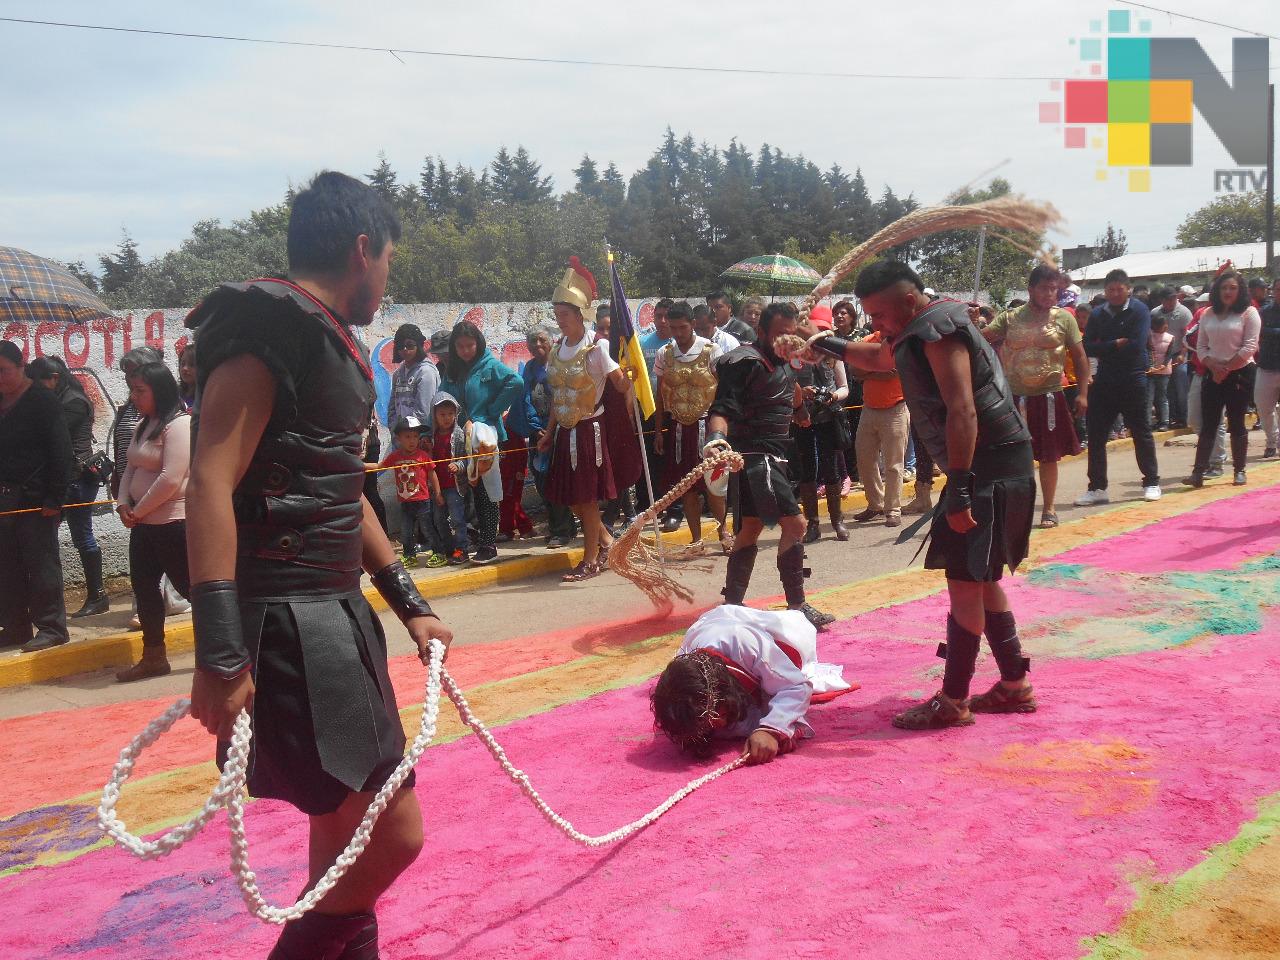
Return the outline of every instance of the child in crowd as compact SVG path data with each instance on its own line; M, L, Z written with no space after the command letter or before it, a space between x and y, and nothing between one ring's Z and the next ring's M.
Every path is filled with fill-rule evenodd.
M690 626L677 656L663 671L650 697L656 724L676 745L702 759L711 755L714 738L745 738L744 755L751 764L770 762L777 754L793 751L799 740L814 736L805 718L811 704L829 701L854 688L842 678L842 667L817 662L816 629L800 610L767 611L727 604L711 608Z
M435 546L440 555L447 555L449 564L460 565L468 559L469 542L465 513L465 495L458 485L458 476L465 477L467 461L463 459L466 445L465 431L457 422L459 407L457 400L445 390L436 394L433 406L434 434L432 453L436 486L433 494L435 503L432 518Z
M1170 358L1173 336L1167 329L1167 318L1153 313L1149 338L1148 399L1149 405L1154 407L1153 422L1155 430L1167 430L1169 426L1169 410L1168 389L1172 373L1172 363Z
M404 566L409 567L416 566L419 528L427 533L427 541L430 546L431 503L440 489L430 456L420 446L424 425L415 416L405 416L394 423L394 436L396 447L382 462L382 467L394 467L393 474L402 517L401 532ZM447 561L433 550L428 550L427 567L442 567Z

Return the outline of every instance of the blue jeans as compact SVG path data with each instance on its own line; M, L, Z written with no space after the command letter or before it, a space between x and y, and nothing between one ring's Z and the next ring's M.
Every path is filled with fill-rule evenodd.
M94 507L78 507L64 511L63 515L66 519L73 544L76 550L81 553L90 552L98 552L99 548L93 533L92 520ZM93 481L82 478L69 485L66 503L89 503L96 500L100 485Z
M1149 375L1147 380L1148 392L1148 406L1154 408L1155 424L1168 424L1169 420L1170 407L1168 392L1171 376Z
M431 502L431 519L434 547L439 552L448 553L455 549L468 553L469 543L465 511L465 498L455 487L442 489L445 500L444 508Z
M419 528L424 535L423 540L431 547L431 500L400 501L402 521L400 535L403 548L403 555L407 558L412 558L417 556Z

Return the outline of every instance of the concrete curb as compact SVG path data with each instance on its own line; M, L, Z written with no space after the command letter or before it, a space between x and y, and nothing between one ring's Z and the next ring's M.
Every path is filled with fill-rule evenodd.
M110 667L126 667L140 658L142 647L141 632L132 632L79 640L53 649L32 653L0 653L0 688L33 684ZM518 557L488 565L455 570L446 568L438 572L414 571L414 578L424 596L431 599L466 593L497 585L569 570L582 559L582 548L569 548L536 556ZM194 650L193 624L188 619L171 621L166 628L166 647L171 655ZM864 493L857 491L842 499L845 513L867 506ZM677 532L663 535L663 542L678 545L690 543L687 527L682 526ZM363 592L376 611L388 609L380 595L367 584ZM1132 440L1126 439L1108 442L1108 450L1132 447ZM1165 431L1156 435L1158 442L1190 431ZM826 515L827 508L824 500L819 506L820 514ZM1065 463L1088 455L1084 453L1065 459Z

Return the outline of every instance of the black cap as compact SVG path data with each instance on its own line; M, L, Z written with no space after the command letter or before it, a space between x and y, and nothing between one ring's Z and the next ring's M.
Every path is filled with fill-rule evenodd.
M402 432L412 431L423 432L424 426L417 417L410 415L411 416L402 417L397 420L393 429L393 433L398 434Z
M434 354L443 355L447 355L449 351L450 333L447 331L436 331L431 336L430 341L429 352Z

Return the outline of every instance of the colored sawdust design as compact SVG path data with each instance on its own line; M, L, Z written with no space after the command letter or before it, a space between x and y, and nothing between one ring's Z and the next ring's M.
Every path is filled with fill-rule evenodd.
M1118 739L1105 742L1077 741L1049 741L1033 744L1010 744L992 759L958 766L955 771L965 776L976 775L1004 785L1043 794L1073 806L1076 814L1087 817L1131 813L1144 809L1152 803L1158 783L1157 778L1148 775L1156 765L1150 753Z
M1238 829L1242 809L1275 790L1280 721L1266 677L1273 676L1280 621L1262 614L1273 600L1259 592L1252 610L1257 626L1233 644L1159 645L1128 661L1051 656L1037 675L1044 709L1029 717L981 718L977 727L913 737L888 727L902 689L924 659L918 646L880 640L899 619L936 622L937 598L844 622L822 640L827 658L850 665L864 692L816 712L817 740L767 768L737 773L672 811L660 826L603 855L569 846L553 835L473 741L442 745L420 769L418 791L428 815L431 850L386 897L383 921L387 958L434 956L597 958L688 954L709 957L827 956L850 950L871 960L914 960L946 954L1047 960L1067 956L1091 933L1120 927L1127 891L1120 870L1143 861L1154 875L1175 876ZM692 775L692 767L648 730L645 681L665 662L675 638L661 635L553 657L545 668L497 672L504 651L476 651L463 683L482 717L506 725L501 740L558 810L588 829L604 829L643 812ZM213 931L229 956L261 956L275 933L248 918L225 871L225 827L221 823L164 862L139 864L111 849L3 879L10 910L0 927L14 958L171 956L206 948ZM306 828L296 812L268 801L255 805L250 831L256 868L278 900L297 892ZM1237 627L1247 621L1225 599L1241 580L1274 571L1215 547L1205 559L1220 569L1152 587L1134 579L1109 615L1123 620L1145 589L1174 590L1165 614L1177 620L1183 603L1217 594ZM843 616L930 594L934 575L910 572L837 592L851 602L831 605ZM1052 620L1066 605L1098 602L1071 582L1095 569L1085 565L1055 584L1012 583L1032 625ZM210 766L202 764L152 776L174 803L208 790ZM66 857L37 810L28 827L10 823L26 857ZM789 909L763 917L757 905L784 870ZM1106 564L1137 564L1143 545L1117 537ZM1126 507L1124 523L1095 524L1095 535L1117 533L1139 515ZM1241 521L1221 504L1199 522ZM40 922L49 900L59 903L59 924ZM1176 687L1180 716L1173 716L1164 693ZM940 859L966 876L961 889Z
M1082 603L1063 603L1058 610L1084 610L1075 614L1064 613L1022 629L1029 645L1041 655L1098 659L1184 646L1206 638L1246 635L1260 631L1266 609L1280 604L1280 557L1274 554L1248 561L1235 568L1198 572L1176 571L1158 574L1137 574L1070 563L1047 564L1028 574L1027 585L1080 595ZM1099 605L1111 608L1111 612L1098 609Z
M1085 960L1270 960L1280 955L1280 793L1259 804L1259 817L1245 824L1233 839L1214 848L1203 861L1170 882L1159 882L1149 879L1135 881L1138 901L1115 933L1088 938L1082 944L1088 952Z

